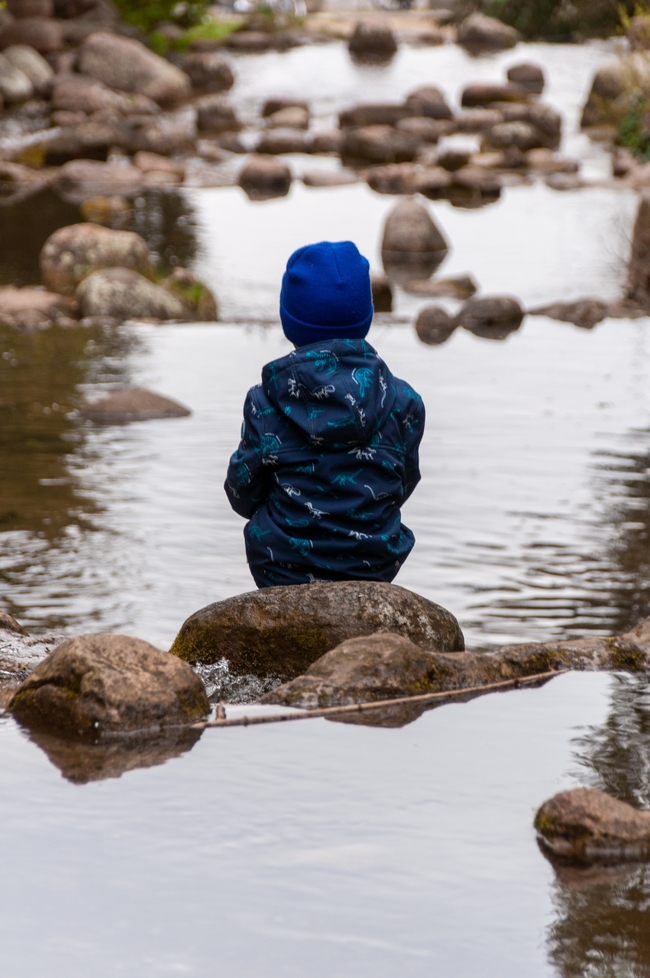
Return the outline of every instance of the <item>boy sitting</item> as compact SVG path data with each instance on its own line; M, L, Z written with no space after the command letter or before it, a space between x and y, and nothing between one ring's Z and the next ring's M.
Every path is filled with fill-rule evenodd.
M288 260L280 298L280 314L284 332L296 351L263 367L262 382L247 393L240 446L231 458L224 489L235 512L249 520L244 531L247 559L257 587L325 581L360 580L392 581L415 543L413 532L401 523L400 507L420 480L418 453L426 415L421 397L406 382L396 379L365 338L373 317L369 264L352 242L323 242L298 249Z

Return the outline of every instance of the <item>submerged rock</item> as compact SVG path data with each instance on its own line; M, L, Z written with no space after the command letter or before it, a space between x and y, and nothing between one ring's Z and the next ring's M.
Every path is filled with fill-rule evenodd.
M535 818L535 826L543 846L554 856L586 863L646 860L650 858L650 812L639 811L599 790L581 788L559 793L540 807Z
M397 43L394 33L387 24L376 21L360 21L356 25L348 43L348 47L351 54L359 59L378 60L384 60L393 56L397 50Z
M146 242L137 233L110 229L91 223L81 223L62 227L53 233L44 244L40 256L41 275L45 284L53 291L66 294L72 293L83 279L90 273L101 269L120 267L152 277L153 273Z
M520 327L525 314L518 300L509 296L490 296L469 299L458 313L457 320L459 325L478 336L490 339L503 339Z
M507 71L507 75L508 81L520 86L524 88L532 94L542 94L545 84L545 78L543 70L539 65L532 63L525 62L510 67Z
M84 42L79 49L79 72L98 79L110 88L145 95L160 104L175 102L189 96L191 91L190 79L183 71L152 52L137 40L101 31L91 34Z
M79 413L85 419L101 425L123 424L133 422L160 419L186 417L191 415L191 411L177 402L142 388L133 388L112 392L108 395L81 408Z
M76 291L81 317L110 317L120 321L131 319L187 320L191 315L184 301L175 295L130 268L114 267L98 270L85 277L78 287Z
M418 338L427 345L439 345L447 341L458 325L445 309L435 306L429 306L421 310L416 320L415 327Z
M486 16L480 13L473 13L459 25L457 38L459 44L474 54L483 51L497 51L512 48L521 40L521 36L517 30L494 18Z
M93 742L105 734L187 725L206 716L210 709L203 684L187 664L141 640L119 635L101 634L81 636L64 641L46 660L39 664L12 696L8 708L18 721L29 727Z
M191 663L214 663L226 658L231 672L261 677L276 676L284 680L297 676L322 655L346 639L379 631L389 630L405 636L423 648L454 652L464 649L463 635L457 622L451 613L423 597L398 586L384 583L350 581L265 588L207 606L188 618L180 630L170 651Z
M565 303L555 303L529 310L527 315L544 316L564 322L569 322L577 326L590 329L607 317L609 308L609 303L597 299L588 298Z
M478 290L478 286L472 275L462 275L455 277L430 281L417 281L406 283L405 291L412 294L431 297L446 297L465 300L473 296Z
M381 249L384 268L389 276L398 281L429 277L447 256L448 245L426 207L414 199L406 199L396 204L389 214L385 223Z

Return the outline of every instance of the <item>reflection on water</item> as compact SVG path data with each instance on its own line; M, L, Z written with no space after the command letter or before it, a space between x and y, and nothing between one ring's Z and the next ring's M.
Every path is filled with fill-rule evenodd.
M626 975L641 978L650 975L650 929L647 924L650 901L650 866L623 867L587 871L566 867L559 869L553 895L557 916L549 931L548 942L550 958L563 978L619 978ZM601 725L590 727L576 742L576 758L579 764L581 781L639 807L650 807L650 693L646 677L613 676L608 716Z

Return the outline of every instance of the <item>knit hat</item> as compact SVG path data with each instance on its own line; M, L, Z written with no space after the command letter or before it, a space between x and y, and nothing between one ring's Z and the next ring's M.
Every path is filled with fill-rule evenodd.
M372 297L368 261L360 253L353 242L325 242L304 246L293 253L289 259L282 283L280 298L280 315L285 336L298 347L325 340L343 338L359 339L365 337L370 327L373 315Z

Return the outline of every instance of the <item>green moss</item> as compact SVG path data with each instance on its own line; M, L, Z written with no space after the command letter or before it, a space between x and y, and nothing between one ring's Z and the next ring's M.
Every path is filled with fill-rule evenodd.
M606 644L610 651L612 660L611 668L615 671L638 672L647 671L648 665L646 657L640 649L628 645L621 646L617 644L615 639L606 639Z
M639 91L632 101L631 106L620 122L616 141L618 145L626 147L642 159L650 160L650 130L647 125L650 120L650 101Z

